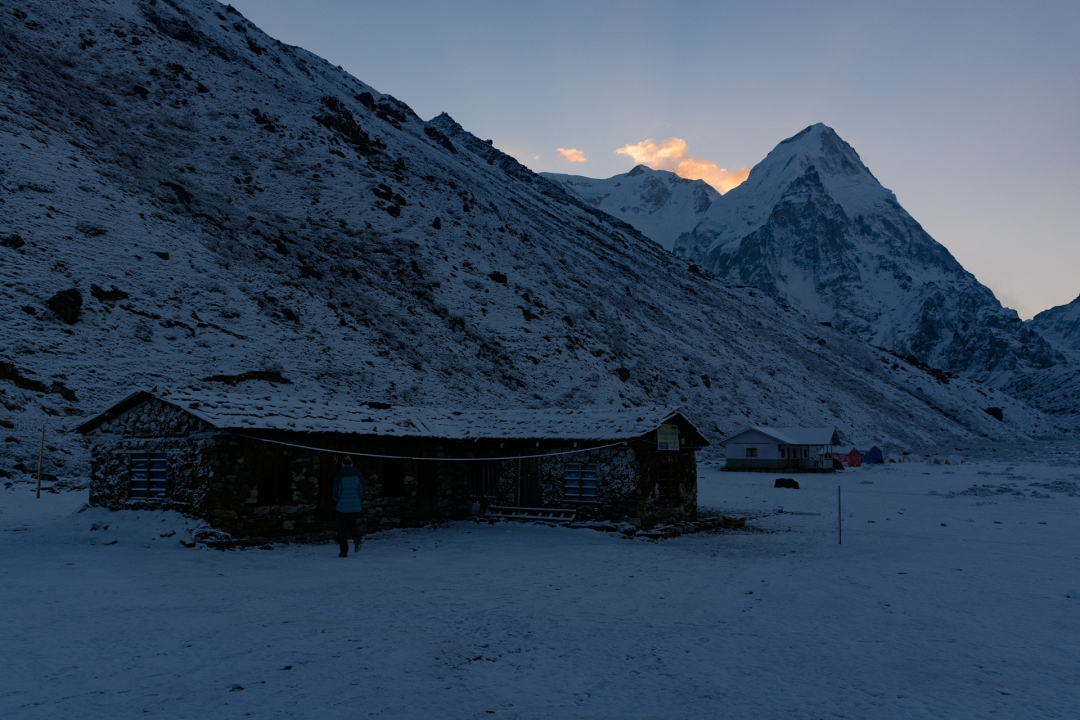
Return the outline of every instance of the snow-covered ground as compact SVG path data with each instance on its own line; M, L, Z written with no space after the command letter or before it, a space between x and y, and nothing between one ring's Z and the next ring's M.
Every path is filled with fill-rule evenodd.
M749 529L651 542L591 531L532 525L463 523L370 536L358 555L339 560L334 546L275 546L272 550L218 551L182 546L196 523L168 514L84 510L82 493L34 494L25 483L0 490L0 641L5 663L0 678L0 715L6 718L231 717L556 717L1019 718L1074 717L1080 704L1080 526L1080 477L1073 454L1040 463L987 460L959 466L903 465L858 469L831 476L798 476L802 490L772 489L773 475L720 473L712 466L702 468L701 504L750 517ZM843 485L843 545L837 545L836 485Z

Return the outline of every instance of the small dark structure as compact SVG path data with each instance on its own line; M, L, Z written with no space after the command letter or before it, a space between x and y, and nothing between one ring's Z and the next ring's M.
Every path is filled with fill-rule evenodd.
M799 484L797 481L791 478L777 478L774 483L774 488L781 489L793 489L797 490L800 489Z
M342 456L349 452L368 483L360 525L367 531L464 518L488 508L555 508L573 511L560 514L581 519L624 520L644 527L697 518L696 451L708 444L691 422L678 412L660 409L520 410L461 412L391 407L381 402L339 407L311 400L185 392L169 393L137 392L76 429L90 439L92 450L91 504L110 508L149 507L173 509L200 517L237 538L320 537L333 526L334 508L329 493Z
M833 447L841 442L835 428L781 428L755 426L745 428L733 434L721 442L726 451L726 463L722 469L727 471L796 472L832 472L835 468L833 461Z

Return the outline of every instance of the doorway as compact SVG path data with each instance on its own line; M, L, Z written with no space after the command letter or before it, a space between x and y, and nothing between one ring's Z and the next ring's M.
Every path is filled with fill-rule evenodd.
M336 504L332 497L334 479L339 469L339 462L338 457L331 453L319 453L318 488L316 498L316 517L320 520L332 520L335 516Z
M518 460L518 507L542 508L542 494L540 484L539 458L523 458Z
M422 512L434 512L437 508L438 473L438 461L417 461L417 508Z

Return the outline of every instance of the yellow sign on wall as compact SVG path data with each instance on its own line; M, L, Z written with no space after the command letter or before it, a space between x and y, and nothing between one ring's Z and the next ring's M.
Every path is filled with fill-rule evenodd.
M658 446L658 450L679 450L679 442L678 427L674 425L665 424L660 426L657 432Z

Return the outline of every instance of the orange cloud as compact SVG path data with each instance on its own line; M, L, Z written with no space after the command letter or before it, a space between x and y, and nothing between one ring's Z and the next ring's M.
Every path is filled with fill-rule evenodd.
M587 159L583 152L575 148L557 148L557 152L565 159L569 162L574 163L578 163L585 162Z
M638 164L643 164L653 169L672 171L685 179L701 179L712 186L721 193L725 193L745 181L749 174L750 168L730 171L713 162L687 155L688 147L686 141L680 138L669 138L658 144L650 138L636 144L628 144L616 150L616 153L628 156Z

